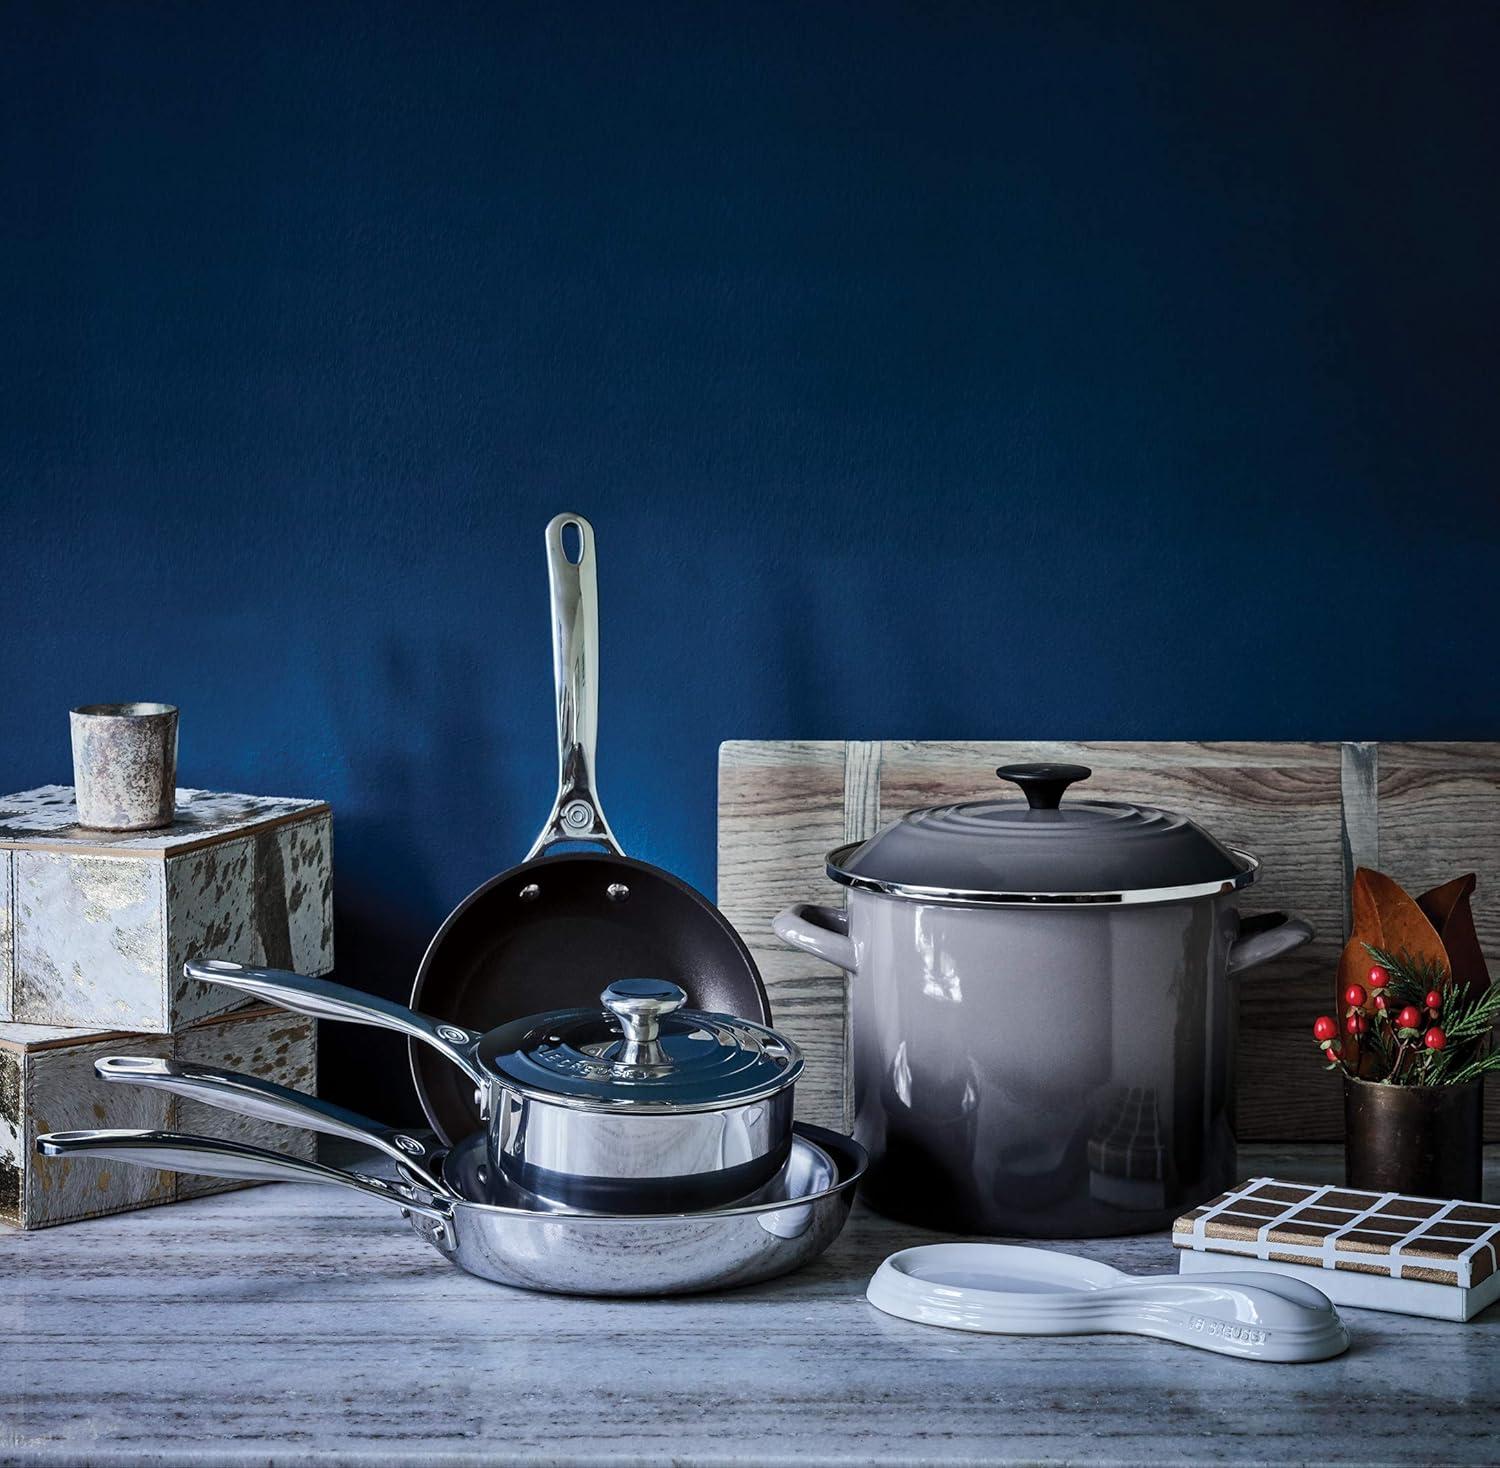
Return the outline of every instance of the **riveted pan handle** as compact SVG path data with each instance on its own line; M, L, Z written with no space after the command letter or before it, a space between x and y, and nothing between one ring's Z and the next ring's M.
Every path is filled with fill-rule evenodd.
M559 760L558 792L550 815L527 856L528 862L557 845L581 843L596 845L617 856L622 854L605 817L595 787L599 653L597 582L593 527L582 516L566 511L549 522L545 535L549 572ZM571 526L579 537L578 561L568 559L563 532Z
M321 978L285 971L247 967L224 960L191 960L184 965L185 976L202 982L223 985L289 1010L315 1018L347 1021L394 1031L428 1044L458 1066L481 1090L487 1092L488 1076L475 1057L481 1034L416 1012L394 1002Z
M36 1138L37 1152L46 1157L95 1157L149 1168L239 1180L317 1183L343 1187L400 1207L444 1226L453 1216L443 1200L429 1198L407 1184L378 1179L227 1140L155 1130L118 1130L71 1131L42 1134Z
M263 1079L209 1065L144 1056L108 1056L95 1061L95 1073L105 1081L159 1090L251 1119L317 1131L363 1144L393 1159L414 1182L442 1196L450 1193L432 1169L436 1149L432 1134L388 1128L353 1111Z

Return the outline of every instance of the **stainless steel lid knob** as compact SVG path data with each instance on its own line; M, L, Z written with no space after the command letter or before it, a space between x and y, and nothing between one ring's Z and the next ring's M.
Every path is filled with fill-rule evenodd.
M601 994L602 1003L621 1023L626 1042L620 1061L626 1065L650 1064L660 1031L660 1019L685 1005L687 996L684 990L671 982L649 979L627 979L611 983Z

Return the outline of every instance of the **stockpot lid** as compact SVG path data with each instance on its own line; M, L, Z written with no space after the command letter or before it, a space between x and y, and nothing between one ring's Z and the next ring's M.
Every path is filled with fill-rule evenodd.
M532 1097L579 1109L666 1112L716 1110L769 1097L795 1082L804 1062L796 1046L772 1030L734 1017L685 1010L686 993L674 983L649 979L626 979L610 984L601 995L604 1009L577 1009L519 1019L483 1037L477 1059L505 1085Z
M828 876L844 885L923 901L974 904L1144 903L1183 900L1235 890L1252 881L1259 864L1251 854L1225 846L1188 818L1165 810L1123 802L1062 798L1067 787L1092 775L1087 766L1063 764L1003 765L995 773L1022 788L1026 801L990 799L913 810L866 840L831 851L827 860Z

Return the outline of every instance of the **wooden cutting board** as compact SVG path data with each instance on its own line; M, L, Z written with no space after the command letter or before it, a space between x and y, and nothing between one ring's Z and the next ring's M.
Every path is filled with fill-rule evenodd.
M840 1129L848 1125L845 975L779 943L769 930L772 916L794 900L840 903L843 894L822 871L825 853L914 807L996 793L995 766L1022 761L1068 761L1092 766L1089 794L1162 806L1189 814L1222 840L1262 857L1262 877L1248 890L1245 912L1294 909L1315 924L1319 936L1298 952L1253 971L1240 982L1236 1127L1242 1140L1338 1139L1342 1132L1340 1083L1320 1067L1311 1038L1312 1019L1330 1008L1334 972L1346 932L1348 883L1356 864L1385 870L1414 894L1460 872L1476 871L1475 921L1492 973L1500 980L1500 743L1143 743L1091 742L729 741L719 749L718 901L760 964L778 1026L806 1049L810 1066L798 1089L799 1115ZM1500 1140L1500 1083L1487 1087L1487 1136Z

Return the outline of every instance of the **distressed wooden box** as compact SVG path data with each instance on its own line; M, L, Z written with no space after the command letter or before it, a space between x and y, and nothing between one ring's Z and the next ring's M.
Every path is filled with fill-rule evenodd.
M311 1093L316 1085L316 1027L311 1020L263 1005L198 1022L176 1036L107 1033L58 1027L0 1024L0 1222L33 1229L245 1186L234 1181L177 1175L91 1158L47 1158L36 1155L35 1137L42 1132L105 1127L162 1128L236 1139L308 1159L315 1157L316 1135L243 1118L155 1090L102 1081L93 1073L94 1060L106 1055L127 1054L191 1060L247 1072Z
M243 1002L232 990L184 979L182 966L189 957L212 957L321 975L332 969L331 814L326 803L179 789L175 824L159 831L115 833L80 828L71 786L48 786L0 798L0 1021L88 1029L166 1034Z

